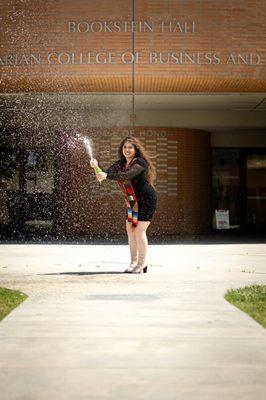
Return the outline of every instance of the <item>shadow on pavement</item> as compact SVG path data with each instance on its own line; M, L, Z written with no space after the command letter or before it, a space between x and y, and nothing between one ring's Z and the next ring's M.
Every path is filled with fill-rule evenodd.
M48 275L83 275L93 275L110 274L124 274L124 272L122 270L121 272L117 271L98 271L100 272L94 271L96 272L68 272L54 273L36 274L39 275L43 275L41 276Z

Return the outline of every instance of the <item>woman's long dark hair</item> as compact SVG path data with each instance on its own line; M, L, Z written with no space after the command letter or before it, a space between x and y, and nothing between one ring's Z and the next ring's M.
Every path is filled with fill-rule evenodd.
M133 136L126 136L121 142L119 146L118 153L119 158L122 162L126 162L126 159L123 153L123 147L126 142L130 143L134 146L136 154L134 155L137 157L142 157L146 161L148 166L147 175L147 180L153 187L153 181L156 175L155 167L154 166L152 160L151 162L151 157L144 148L140 141Z

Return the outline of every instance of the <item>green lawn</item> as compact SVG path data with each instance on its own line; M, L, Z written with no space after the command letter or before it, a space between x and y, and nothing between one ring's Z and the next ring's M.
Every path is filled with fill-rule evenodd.
M229 302L237 307L246 313L259 323L266 329L266 285L252 285L241 288L228 290L225 295L225 299Z
M15 308L23 301L28 297L28 296L18 291L4 288L0 288L0 321Z

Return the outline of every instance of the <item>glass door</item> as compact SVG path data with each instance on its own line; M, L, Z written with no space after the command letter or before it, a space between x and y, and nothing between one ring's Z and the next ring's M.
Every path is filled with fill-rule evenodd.
M219 148L213 149L212 158L212 199L213 229L219 229L219 225L217 221L217 212L227 213L229 221L227 228L230 229L239 229L241 221L240 186L240 164L239 149L230 149Z
M213 229L240 229L244 231L256 232L260 233L266 231L266 149L252 149L244 148L240 149L226 148L215 148L212 153L212 197ZM219 228L217 222L217 216L220 212L220 219L226 215L230 222Z
M253 151L247 152L246 157L246 223L247 227L255 229L261 229L266 228L266 151Z
M12 227L14 232L26 231L47 230L52 230L56 204L54 196L54 191L55 187L54 178L55 173L54 166L55 160L54 151L49 149L38 149L5 149L3 151L9 158L13 162L12 169L8 169L10 173L6 180L6 193L8 216L9 222Z

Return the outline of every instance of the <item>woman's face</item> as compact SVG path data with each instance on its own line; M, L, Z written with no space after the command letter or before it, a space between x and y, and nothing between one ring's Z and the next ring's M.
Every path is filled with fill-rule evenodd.
M125 159L130 159L134 157L136 152L135 149L134 145L133 144L129 142L125 142L122 149L123 151L123 155L127 158Z

